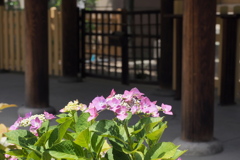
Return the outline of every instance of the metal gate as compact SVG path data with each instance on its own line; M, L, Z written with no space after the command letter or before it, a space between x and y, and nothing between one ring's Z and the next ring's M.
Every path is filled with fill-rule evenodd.
M82 20L81 31L81 40L82 72L83 76L90 76L101 77L111 79L121 80L123 84L128 84L129 82L152 83L157 83L158 77L157 69L160 56L160 11L136 11L132 12L120 11L89 11L83 10L81 14Z

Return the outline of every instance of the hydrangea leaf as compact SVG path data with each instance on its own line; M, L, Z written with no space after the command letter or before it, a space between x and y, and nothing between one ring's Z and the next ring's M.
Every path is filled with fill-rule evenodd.
M91 140L91 144L92 148L94 151L95 152L98 154L99 154L103 146L104 142L104 137L102 137L98 135L95 133L93 133Z
M32 151L28 154L27 159L28 160L41 160L41 157L38 155L33 151Z
M25 130L13 130L4 134L7 136L9 144L10 143L11 143L22 146L22 145L26 146L24 145L32 145L36 143L37 141L37 137L29 131Z
M81 115L79 117L77 122L76 123L75 129L76 127L76 132L80 132L88 128L91 124L88 120L89 115L90 117L89 113L81 113Z
M78 145L71 141L63 141L61 142L57 144L56 144L49 149L49 154L54 157L56 158L63 159L77 159L81 157L83 157L83 149Z
M87 149L89 149L90 138L91 134L88 129L87 129L83 131L78 134L74 142L79 145L86 148Z
M153 141L153 143L154 143L160 140L161 137L164 131L167 127L167 122L162 123L159 127L160 128L146 135L149 140Z
M161 142L163 143L158 143L152 147L148 150L145 156L145 160L154 159L169 159L173 157L177 151L177 148L180 146L177 146L174 144L170 142Z
M106 137L118 139L118 140L123 141L122 138L122 137L119 133L119 129L118 127L113 121L109 120L102 120L98 121L92 125L90 127L90 131L96 132L100 135Z

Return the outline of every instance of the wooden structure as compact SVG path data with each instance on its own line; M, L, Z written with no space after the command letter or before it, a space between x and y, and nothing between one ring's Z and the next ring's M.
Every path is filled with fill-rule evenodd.
M158 83L158 67L160 56L160 18L161 14L159 10L130 11L132 12L124 11L98 11L94 10L92 11L82 10L82 28L81 33L82 37L81 44L82 56L84 56L82 66L84 75L106 78L118 80L122 80L123 83L134 82L157 84ZM128 17L131 17L131 22L128 21Z
M26 3L26 59L25 75L26 105L27 108L45 108L49 107L48 74L48 31L47 26L48 22L47 15L47 0L38 0L34 1L30 0L27 0ZM37 6L36 7L31 6Z
M220 104L223 105L230 105L235 103L235 82L236 72L237 44L237 23L239 18L240 20L240 15L220 15L220 19L221 18L223 22L222 29L222 38L223 36L222 45L222 50L221 77L220 90L221 88L220 95Z
M174 1L172 0L161 0L161 32L160 30L161 36L161 56L159 60L159 83L161 88L163 88L172 89L173 71L173 25L173 20L165 17L164 15L169 14L173 14L173 7Z
M184 3L183 26L183 71L184 75L182 81L182 86L184 86L182 89L182 139L187 141L198 142L204 142L209 141L213 139L213 130L214 86L214 66L215 44L215 25L216 15L215 17L216 1L211 1L185 0ZM207 7L209 9L204 12L201 12Z
M72 1L66 0L62 0L61 8L62 14L62 45L63 49L62 58L62 70L63 76L61 80L62 81L66 82L67 81L77 81L77 77L79 72L79 25L79 12L77 7L76 6L76 0L70 0Z
M9 11L5 10L3 6L0 6L0 23L4 25L0 25L0 70L7 70L12 71L23 72L25 68L25 60L26 56L24 55L26 51L25 40L26 28L25 15L25 10ZM55 8L50 8L48 11L48 47L49 71L49 75L60 76L62 75L62 46L61 25L61 13Z

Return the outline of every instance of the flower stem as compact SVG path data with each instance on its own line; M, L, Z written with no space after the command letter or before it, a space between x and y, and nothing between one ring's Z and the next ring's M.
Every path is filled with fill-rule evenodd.
M127 135L129 148L132 152L133 149L133 143L131 139L131 137L128 130L127 124L125 122L124 127L125 131ZM134 154L130 154L131 159L134 160L135 160L135 158Z

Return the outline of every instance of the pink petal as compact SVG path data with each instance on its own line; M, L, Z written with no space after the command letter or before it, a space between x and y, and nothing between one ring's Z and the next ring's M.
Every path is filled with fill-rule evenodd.
M171 105L163 104L163 102L161 106L163 110L163 113L170 115L173 115L172 111L171 113L172 106Z
M9 130L17 130L20 125L21 122L23 118L21 117L20 117L16 120L18 121L14 121L16 122L11 126L10 126Z
M116 93L114 89L113 88L110 94L107 98L112 98Z
M50 120L56 118L53 114L47 113L49 112L44 111L45 118Z

